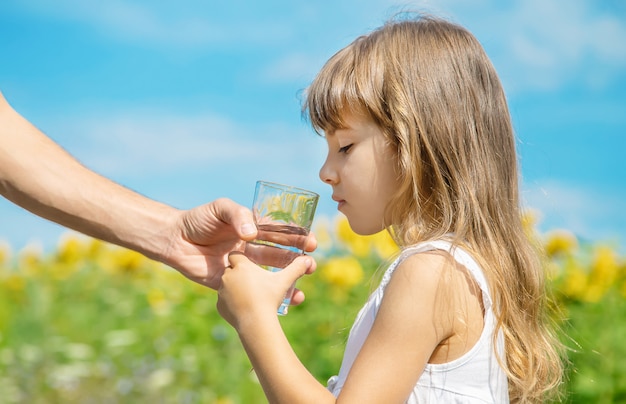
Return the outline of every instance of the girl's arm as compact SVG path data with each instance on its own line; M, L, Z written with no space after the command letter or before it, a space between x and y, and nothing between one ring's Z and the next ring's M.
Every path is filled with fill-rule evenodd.
M387 287L373 326L351 369L340 395L360 403L404 403L408 397L440 343L453 335L453 317L440 302L440 296L452 296L449 283L444 280L445 267L449 262L440 254L421 253L411 256L401 263L394 272Z
M223 273L221 286L218 290L218 301L217 306L220 313L237 331L259 380L270 403L317 403L334 402L334 397L308 371L298 359L281 328L278 318L277 311L287 290L298 277L315 270L315 262L310 256L299 257L290 265L281 271L273 273L258 267L240 253L231 253L229 258L231 266Z
M420 254L406 260L396 271L386 290L385 296L373 328L353 366L341 394L337 399L307 371L295 354L284 334L277 319L276 310L285 292L291 283L305 271L303 263L297 261L281 272L271 273L258 268L244 257L231 255L231 266L222 278L222 286L219 292L218 310L236 329L270 403L331 403L335 402L362 403L400 403L405 401L438 344L451 334L450 316L441 315L435 304L442 273L441 257L428 254Z

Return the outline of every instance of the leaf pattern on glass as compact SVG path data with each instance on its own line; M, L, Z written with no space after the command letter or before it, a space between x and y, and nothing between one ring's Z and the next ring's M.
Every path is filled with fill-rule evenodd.
M288 224L292 223L296 223L296 222L289 212L281 211L273 211L268 213L268 214L272 219L276 221L280 221Z

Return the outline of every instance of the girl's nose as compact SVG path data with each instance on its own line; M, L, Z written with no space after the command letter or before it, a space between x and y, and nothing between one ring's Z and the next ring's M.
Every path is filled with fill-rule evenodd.
M335 170L333 170L327 159L321 168L319 172L319 176L322 182L332 185L337 183L337 176Z

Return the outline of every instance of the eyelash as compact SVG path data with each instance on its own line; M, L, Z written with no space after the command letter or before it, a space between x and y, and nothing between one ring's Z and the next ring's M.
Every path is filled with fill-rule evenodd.
M353 145L354 144L350 144L343 147L339 148L339 153L346 153L350 150Z

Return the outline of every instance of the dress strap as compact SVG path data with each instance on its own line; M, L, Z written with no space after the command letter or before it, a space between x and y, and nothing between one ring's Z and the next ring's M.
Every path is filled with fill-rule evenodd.
M486 310L492 306L492 301L487 281L480 266L471 255L459 246L453 246L449 241L443 240L436 240L421 243L405 248L400 255L389 267L385 273L381 281L381 286L385 287L390 279L397 266L407 258L412 255L434 250L440 250L448 252L457 262L465 267L476 281L482 292L483 302Z

